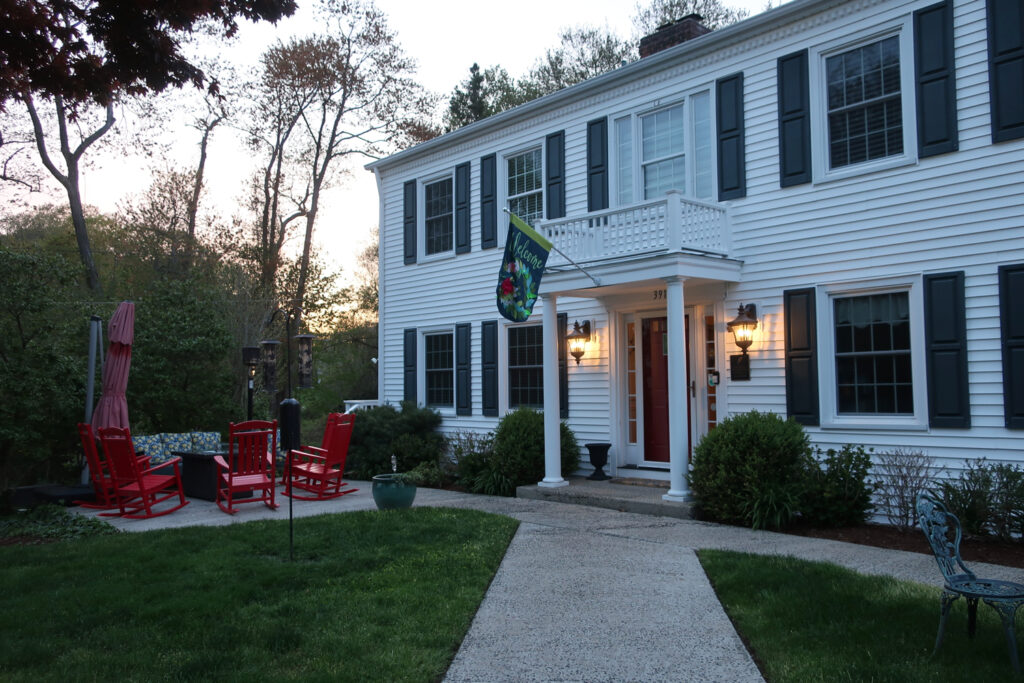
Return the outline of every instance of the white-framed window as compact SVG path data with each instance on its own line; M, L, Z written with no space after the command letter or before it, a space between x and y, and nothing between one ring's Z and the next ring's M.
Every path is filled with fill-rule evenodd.
M840 46L829 46L812 52L810 61L812 142L815 179L824 180L851 176L916 161L916 130L913 41L910 15L904 19L860 36Z
M453 178L449 176L423 184L424 248L425 255L432 255L453 251L454 227L453 221L454 191Z
M516 325L507 327L507 343L506 350L507 364L508 408L513 409L520 407L543 408L543 325Z
M712 199L715 170L711 134L711 99L709 90L702 90L668 105L656 105L641 111L614 117L613 163L615 184L614 195L619 205L659 198L670 190L676 190L689 197L706 200Z
M820 286L818 295L819 373L821 380L822 426L848 426L870 428L924 428L927 424L926 364L923 333L923 307L920 278L915 276L865 284L860 283Z
M505 156L506 186L505 184L507 206L509 211L515 214L534 228L544 216L544 193L543 158L541 147Z
M454 354L454 335L452 331L447 331L425 333L423 336L424 402L427 406L435 408L454 408L455 371Z

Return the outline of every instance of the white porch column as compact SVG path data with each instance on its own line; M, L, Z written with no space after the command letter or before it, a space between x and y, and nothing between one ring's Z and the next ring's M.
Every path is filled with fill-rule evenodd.
M537 484L542 487L558 487L568 485L561 472L559 379L558 366L558 321L555 295L541 295L543 306L543 377L545 478Z
M688 444L689 394L686 377L685 308L682 277L667 278L667 326L668 330L667 345L669 350L668 383L670 477L670 489L662 498L667 501L686 502L690 497L686 480Z

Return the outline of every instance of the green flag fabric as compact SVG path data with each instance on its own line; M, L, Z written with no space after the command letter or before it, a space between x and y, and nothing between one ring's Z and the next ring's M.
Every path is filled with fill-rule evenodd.
M514 322L522 322L528 319L536 302L540 282L548 255L553 244L516 215L510 213L510 222L497 289L497 309L502 316Z

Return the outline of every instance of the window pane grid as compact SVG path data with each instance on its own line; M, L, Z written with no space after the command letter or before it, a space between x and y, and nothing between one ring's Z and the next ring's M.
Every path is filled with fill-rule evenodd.
M507 159L507 191L509 210L534 227L543 216L543 186L541 152L539 148Z
M684 136L685 124L683 104L673 107L641 117L641 166L643 186L645 199L656 198L671 189L686 191L685 137Z
M438 182L426 185L424 190L425 208L425 247L427 255L452 250L453 232L452 226L453 216L453 184L450 178Z
M834 300L837 400L838 413L871 414L913 414L913 395L909 322L909 297L905 291L873 295L838 298Z
M541 325L540 326L514 327L508 329L509 401L512 408L523 406L539 408L543 407L543 350Z
M831 166L835 168L903 153L902 105L900 95L899 40L896 36L826 59L829 137Z
M432 406L454 406L453 341L453 335L450 333L425 335L425 354L426 404Z

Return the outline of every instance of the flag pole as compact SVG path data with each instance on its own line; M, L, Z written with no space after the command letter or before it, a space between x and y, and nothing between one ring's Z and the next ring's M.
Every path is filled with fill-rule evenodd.
M600 280L592 275L585 269L569 257L563 252L555 246L553 242L551 248L568 261L568 262L579 270L594 282L595 286L601 286ZM507 207L503 207L502 210L509 215L514 215Z

